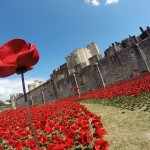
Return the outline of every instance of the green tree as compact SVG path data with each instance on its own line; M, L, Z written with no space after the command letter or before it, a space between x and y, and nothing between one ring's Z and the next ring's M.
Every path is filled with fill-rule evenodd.
M6 105L4 101L2 100L0 100L0 106L5 106Z

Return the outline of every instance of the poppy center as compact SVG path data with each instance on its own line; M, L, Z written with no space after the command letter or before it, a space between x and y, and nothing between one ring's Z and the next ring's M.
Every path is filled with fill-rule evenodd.
M28 67L26 66L21 66L16 68L16 72L17 74L26 73L24 72L28 71Z

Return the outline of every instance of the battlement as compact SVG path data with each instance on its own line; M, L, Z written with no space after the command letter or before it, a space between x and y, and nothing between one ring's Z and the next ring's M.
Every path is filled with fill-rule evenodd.
M86 46L88 47L80 48L76 49L66 57L66 61L68 69L69 74L71 74L75 72L75 71L79 69L76 69L80 67L79 66L82 68L86 67L86 66L90 65L89 58L95 56L93 55L98 55L98 58L101 58L102 57L99 52L99 50L97 46L94 42L91 43Z
M150 29L148 26L146 30L142 30L144 29L140 27L140 29L142 33L138 36L133 35L135 36L128 35L130 36L126 38L119 42L112 43L112 44L109 48L104 51L104 59L100 53L98 48L94 41L92 42L85 47L83 48L78 48L72 51L66 58L66 63L62 65L56 70L54 70L51 76L52 80L54 78L59 78L61 79L66 77L70 74L77 72L85 67L89 66L94 64L100 60L104 60L115 55L117 55L118 52L123 51L129 48L135 47L136 44L141 41L149 37Z
M117 53L117 52L125 49L130 47L134 47L137 43L149 37L150 37L150 27L147 26L147 29L145 30L142 29L144 28L140 27L140 29L142 33L138 36L137 37L135 36L130 36L130 34L128 38L122 40L121 43L119 42L112 43L111 47L110 45L109 48L104 51L104 57L110 57Z
M38 104L43 103L42 97L42 93L44 93L45 101L48 102L52 100L55 100L75 95L78 94L72 90L74 87L78 86L81 93L84 92L103 87L104 82L106 86L114 83L118 81L126 79L146 71L150 71L150 28L147 26L146 30L140 29L142 33L138 36L130 36L120 42L111 43L113 44L109 48L105 50L104 54L104 58L102 58L98 50L97 45L93 42L89 44L84 48L80 48L75 50L66 57L66 62L62 65L50 75L50 80L36 88L30 91L27 95L29 99L32 97L33 104ZM19 97L17 101L17 107L23 106L23 97ZM135 72L135 68L138 68L138 72ZM103 76L103 82L101 81ZM99 71L101 73L101 77L100 75Z

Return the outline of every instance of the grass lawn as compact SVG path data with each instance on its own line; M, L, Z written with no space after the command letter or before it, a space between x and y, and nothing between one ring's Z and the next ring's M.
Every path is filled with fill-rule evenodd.
M135 98L127 97L126 99L126 103L125 104L122 97L120 98L114 99L116 104L117 104L119 103L118 108L114 106L115 104L111 102L113 101L109 99L110 103L105 99L106 100L98 99L91 100L93 99L79 101L81 102L80 103L84 104L90 111L102 117L102 122L104 126L108 133L107 134L104 139L106 139L110 144L109 150L150 150L150 121L149 102L150 98L148 98L149 96L149 92L147 96L147 94L143 94ZM132 108L133 109L123 109L124 105L126 108L130 108L126 106L131 106L131 104L133 104L131 108ZM138 99L138 104L134 104L136 103L136 99ZM107 106L105 105L104 100L105 102L107 101ZM103 101L103 104L99 101Z
M0 111L4 110L6 107L7 106L0 106Z

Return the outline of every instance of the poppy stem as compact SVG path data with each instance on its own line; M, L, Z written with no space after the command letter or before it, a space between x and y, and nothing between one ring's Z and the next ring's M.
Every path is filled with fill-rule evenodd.
M28 104L26 91L25 86L24 75L25 74L21 73L22 83L24 96L25 104L27 112L28 117L30 124L33 135L36 143L36 145L38 149L39 150L40 150L40 146L35 132L32 122L31 114L29 108Z
M73 74L76 86L76 87L79 88L75 74L76 73ZM78 96L80 97L80 90L78 89L77 92L78 92Z

